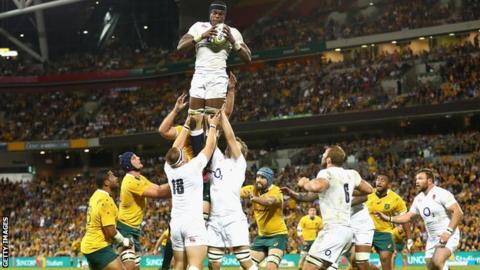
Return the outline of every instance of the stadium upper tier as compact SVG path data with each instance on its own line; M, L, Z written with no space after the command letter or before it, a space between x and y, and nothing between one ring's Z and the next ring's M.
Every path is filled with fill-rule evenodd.
M243 33L245 41L254 52L289 46L294 46L322 41L334 40L409 29L415 29L430 26L480 19L480 9L478 1L471 0L451 1L429 0L413 1L409 0L393 1L371 1L372 5L367 2L366 6L354 6L355 1L317 1L311 0L289 1L279 1L278 5L269 0L261 1L243 1L229 13L233 26L239 26ZM73 52L61 57L57 57L43 66L37 64L32 60L22 56L14 60L0 61L0 76L17 76L51 74L128 69L157 66L167 63L174 63L192 57L176 51L162 48L137 48L125 47L120 39L113 40L111 46L102 52L80 53ZM172 39L172 45L177 42Z
M348 154L347 166L359 170L363 178L372 181L380 173L388 175L392 180L392 188L406 200L407 206L411 204L416 193L414 176L417 169L424 167L430 167L436 169L439 175L439 185L451 191L459 202L465 214L460 226L463 236L458 250L465 251L480 251L480 201L480 134L476 132L455 134L418 135L411 137L373 138L340 143ZM0 203L2 216L9 216L12 240L10 243L13 256L34 256L42 254L49 256L65 254L69 254L71 242L83 235L88 198L95 190L93 179L65 177L36 179L29 183L17 184L5 182L5 179L0 179ZM290 165L279 167L263 161L259 149L252 150L248 161L258 160L258 166L269 165L275 169L274 185L296 187L296 177L301 176L315 177L319 169L318 157L323 151L322 145L314 145L304 149L296 149L301 159L292 156ZM169 206L166 200L150 200L142 225L142 244L145 253L152 253L154 244L161 234L161 229L166 228L169 217ZM296 225L309 207L304 204L297 204L286 197L285 210L289 230L289 239L288 252L298 252L300 241L296 233ZM146 157L141 155L144 164L149 170L143 171L153 182L162 183L166 181L162 161L155 157ZM424 250L426 234L422 220L417 219L414 232L415 250ZM257 166L254 165L248 169L245 184L252 184ZM246 204L245 211L251 220L251 211ZM251 233L255 233L255 226L251 226ZM13 200L10 194L16 194Z
M353 54L353 58L338 63L326 61L320 56L314 56L259 64L233 70L238 79L234 111L232 117L234 122L268 120L282 117L320 115L346 112L401 108L424 105L449 103L476 98L480 95L480 59L478 43L467 43L450 47L437 47L415 55L408 46L391 54L385 53L374 56L362 53ZM46 87L41 89L5 90L0 93L0 126L2 130L0 141L8 142L20 140L45 140L98 137L156 131L161 121L170 111L181 92L188 91L191 77L186 74L157 80L138 81L119 83ZM183 121L184 117L178 117L178 121Z

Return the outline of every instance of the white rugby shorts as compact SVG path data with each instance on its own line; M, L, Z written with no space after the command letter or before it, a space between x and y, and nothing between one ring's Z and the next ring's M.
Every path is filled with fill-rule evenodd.
M206 100L209 99L226 98L227 89L228 83L228 77L225 71L221 71L211 72L201 71L203 72L195 72L192 79L190 88L189 93L190 97L193 97Z
M172 219L170 223L172 245L172 249L176 251L184 251L185 247L194 246L200 246L208 244L207 239L207 232L205 227L205 223L203 219L199 220L174 220Z

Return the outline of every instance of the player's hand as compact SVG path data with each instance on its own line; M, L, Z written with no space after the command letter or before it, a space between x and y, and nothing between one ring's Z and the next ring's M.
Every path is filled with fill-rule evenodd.
M188 100L187 102L185 101L187 94L188 93L182 93L177 99L174 107L174 111L177 113L181 111L184 107L185 108L188 103Z
M378 211L374 213L376 214L375 215L379 218L385 221L389 221L390 219L390 217Z
M214 115L209 115L208 120L209 125L213 125L217 126L220 120L221 116L221 110L220 110Z
M287 195L291 195L295 192L293 190L288 187L281 187L280 189L283 194Z
M439 245L439 246L444 247L448 241L451 235L449 232L446 231L442 233L438 236L440 236Z
M133 240L129 238L124 238L122 242L122 245L123 247L129 249L127 248L133 247Z
M223 30L223 32L228 41L233 45L235 43L235 39L232 34L229 26L225 24Z
M228 85L227 89L229 90L233 90L234 92L235 88L235 87L237 83L237 79L233 72L230 72L229 76Z
M298 181L297 185L302 188L310 181L310 179L306 177L301 177Z
M407 243L406 247L407 245L407 250L411 253L413 253L412 246L413 248L414 243L413 239L409 239L408 238Z
M158 249L154 249L152 252L153 255L157 255L158 253Z
M202 34L201 36L203 41L203 39L208 39L216 35L217 33L217 32L214 26L213 25L210 29L203 33Z

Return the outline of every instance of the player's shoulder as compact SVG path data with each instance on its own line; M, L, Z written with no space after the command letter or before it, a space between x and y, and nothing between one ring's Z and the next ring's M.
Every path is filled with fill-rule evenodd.
M247 191L253 191L254 187L253 185L246 185L241 188L241 189Z
M443 188L438 186L434 186L433 191L438 194L447 195L454 195L451 192L446 189Z
M394 191L390 189L389 191L388 189L388 193L387 196L394 200L402 200L403 202L403 198L398 194Z
M270 187L269 191L268 192L272 193L276 193L281 192L280 188L277 186L272 184Z
M204 22L198 21L196 22L190 27L195 28L200 28L198 29L202 28L209 29L211 26L212 25L208 22Z

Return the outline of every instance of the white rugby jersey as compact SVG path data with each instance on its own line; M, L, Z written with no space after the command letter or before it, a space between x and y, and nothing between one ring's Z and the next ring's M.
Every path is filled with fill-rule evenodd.
M317 176L317 178L322 178L329 181L329 188L323 192L319 194L319 204L322 218L325 225L343 225L348 226L350 225L351 211L351 205L353 189L360 184L361 180L359 173L354 170L346 170L340 167L330 167L320 171Z
M210 219L220 218L236 220L246 218L242 208L240 196L240 190L245 180L245 175L247 164L243 155L240 155L237 159L231 158L226 158L224 154L217 147L212 158L211 169L210 196L211 200Z
M196 44L196 52L195 71L207 71L216 70L225 71L226 67L226 61L230 53L232 46L228 41L220 47L210 42L206 39L204 39ZM211 22L197 22L191 26L187 34L194 36L201 35L212 27ZM231 33L236 41L240 43L244 43L243 38L241 34L236 28L230 26Z
M196 219L203 220L203 179L202 172L208 161L205 155L201 152L194 158L187 163L177 168L173 168L167 163L165 163L164 169L167 176L172 196L172 202L171 219Z
M450 222L450 215L447 209L448 208L457 202L452 193L438 186L434 186L428 193L426 196L422 191L416 196L410 208L409 212L420 215L423 218L427 231L429 237L435 237L439 234L447 230L448 225ZM457 227L456 231L458 231Z

